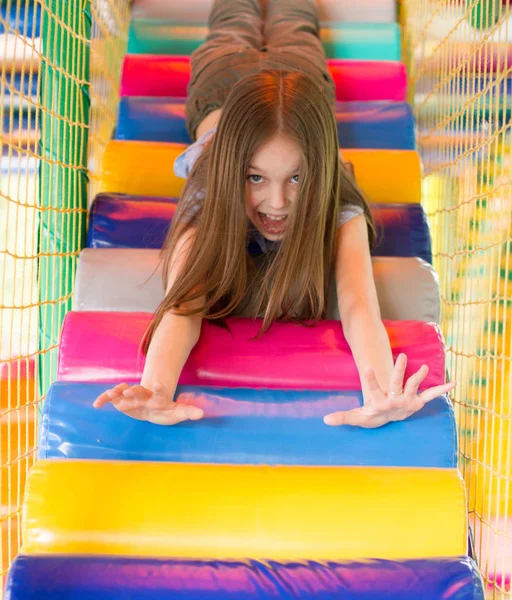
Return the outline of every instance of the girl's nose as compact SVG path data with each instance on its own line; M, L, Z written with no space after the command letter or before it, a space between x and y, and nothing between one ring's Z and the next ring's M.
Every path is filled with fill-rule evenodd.
M284 208L288 205L288 200L286 194L286 190L280 187L275 187L271 192L269 200L269 206L277 210Z

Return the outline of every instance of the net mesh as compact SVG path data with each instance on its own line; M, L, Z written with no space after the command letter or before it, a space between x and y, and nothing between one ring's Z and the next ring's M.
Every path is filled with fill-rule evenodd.
M25 480L28 470L36 458L37 443L38 409L54 376L56 365L58 337L65 312L70 308L77 256L85 241L88 198L94 193L99 162L116 119L120 70L126 47L130 10L128 0L0 0L0 120L1 124L0 211L0 599L3 592L4 577L20 546L20 513Z
M418 147L424 164L423 199L432 233L435 267L441 279L442 327L447 345L447 363L450 374L458 383L454 396L459 431L460 465L468 488L469 520L473 531L476 556L491 597L500 598L511 589L512 552L511 487L512 465L512 401L510 375L512 316L511 224L512 208L512 148L511 143L512 59L510 0L403 0L401 8L411 85L410 94L418 125Z

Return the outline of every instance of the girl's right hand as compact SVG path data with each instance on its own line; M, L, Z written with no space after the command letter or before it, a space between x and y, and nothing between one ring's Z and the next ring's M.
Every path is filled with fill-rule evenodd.
M188 420L200 420L204 414L202 409L185 404L179 404L174 401L175 389L168 388L161 384L155 384L152 389L139 385L132 386L122 383L101 394L93 403L94 408L100 408L110 402L119 411L135 419L147 421L159 425L173 425Z

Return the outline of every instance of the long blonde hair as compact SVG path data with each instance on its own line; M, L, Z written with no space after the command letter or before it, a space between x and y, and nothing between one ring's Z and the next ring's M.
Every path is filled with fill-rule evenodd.
M173 250L185 231L195 226L196 233L183 269L157 309L141 343L141 351L146 354L153 335L164 314L172 309L185 315L200 314L205 318L220 321L232 314L251 296L254 315L263 315L262 331L266 331L275 320L318 321L324 315L327 291L334 264L339 207L348 204L361 206L367 219L370 243L374 237L373 223L368 206L352 177L341 164L336 122L332 107L313 81L302 73L271 70L247 76L234 86L226 101L214 136L197 160L190 174L162 250L164 288L167 288L169 266ZM270 252L258 268L247 251L247 233L250 225L246 210L246 178L251 159L259 147L278 134L284 134L296 142L302 150L298 193L281 242L276 252ZM205 295L203 306L184 309L182 305ZM199 212L190 211L190 205L199 194L203 198Z

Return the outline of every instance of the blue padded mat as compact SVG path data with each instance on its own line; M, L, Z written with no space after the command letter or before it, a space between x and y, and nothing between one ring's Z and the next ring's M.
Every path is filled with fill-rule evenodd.
M31 78L29 73L19 74L21 73L15 73L6 77L6 84L4 90L5 95L14 97L9 99L10 103L14 101L14 98L19 98L21 102L20 93L36 101L38 93L38 76L33 74Z
M293 391L180 387L178 393L190 393L189 402L204 409L205 417L199 421L164 427L136 420L120 413L110 404L98 411L91 406L95 398L114 384L93 383L55 382L52 386L44 404L39 450L40 458L72 458L249 464L412 466L451 468L457 465L457 443L453 408L447 397L440 397L425 405L423 409L405 421L392 423L377 429L364 429L347 426L329 427L322 422L323 415L339 410L347 410L361 406L362 397L360 392Z
M39 3L35 4L29 0L19 2L13 0L10 2L0 2L0 14L2 18L0 21L0 34L8 33L13 34L16 32L25 37L30 38L35 38L40 36L41 15L41 6Z
M26 131L35 129L37 124L36 111L33 110L28 114L16 111L11 116L11 113L4 114L3 123L3 131L6 132L13 131L15 132L19 130Z
M157 249L161 248L175 210L177 199L142 197L117 194L99 194L91 205L87 244L88 248L144 248ZM372 256L418 257L430 263L432 262L431 237L425 213L420 204L372 204L371 208L377 228L377 242L372 251Z
M341 148L394 149L410 150L415 148L414 119L410 104L403 102L337 102L338 134ZM182 99L142 97L125 97L120 100L117 126L114 137L120 140L160 141L164 142L191 143L185 125L185 107Z
M86 247L93 248L146 248L157 249L161 248L176 208L177 199L169 198L135 196L120 194L99 194L94 200L90 208L90 216Z
M161 560L157 559L94 556L20 555L14 561L7 580L5 600L172 600L266 600L270 598L285 600L436 600L484 600L483 585L475 563L467 557L396 561L384 560L368 560L333 562L307 561L282 562L249 560L236 561Z

